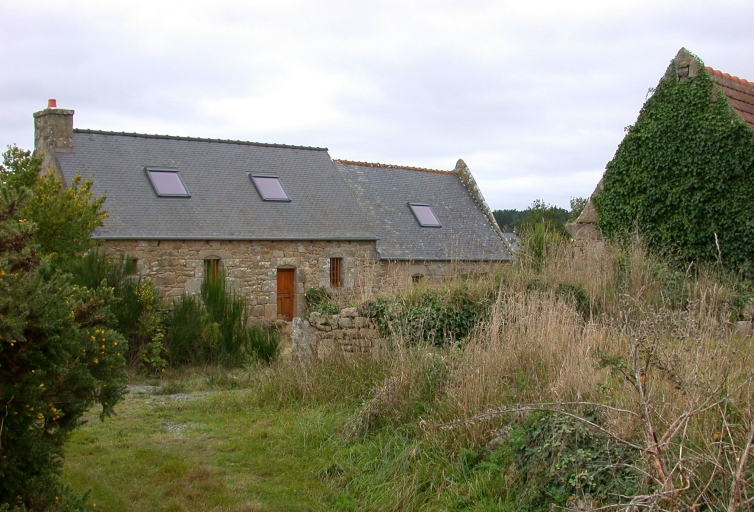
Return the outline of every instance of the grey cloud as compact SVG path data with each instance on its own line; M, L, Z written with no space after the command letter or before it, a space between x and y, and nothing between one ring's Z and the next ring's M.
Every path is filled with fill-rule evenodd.
M537 197L566 207L570 196L589 193L623 136L623 127L633 123L650 87L654 87L678 48L684 46L700 55L712 67L754 80L754 61L748 57L754 38L748 26L754 14L754 5L726 0L708 6L706 2L665 3L595 17L539 18L534 16L514 17L512 10L497 10L496 2L453 4L443 12L431 11L429 4L328 2L291 3L286 9L224 2L198 13L190 4L182 14L193 22L190 30L175 27L158 18L135 22L125 8L110 17L81 3L66 4L48 14L35 3L0 6L0 19L6 20L0 39L0 62L6 72L0 78L0 144L31 145L31 112L43 108L47 97L57 96L62 106L76 109L78 127L153 132L168 126L180 135L235 138L329 147L334 157L451 168L459 157L466 159L475 175L492 186L484 193L493 208L524 207ZM256 133L199 107L207 99L253 97L303 62L324 74L343 75L369 89L370 94L347 88L330 99L341 121L275 131L259 128ZM504 184L528 176L532 187L506 191ZM448 30L447 19L459 21L455 30ZM165 34L146 33L162 27Z

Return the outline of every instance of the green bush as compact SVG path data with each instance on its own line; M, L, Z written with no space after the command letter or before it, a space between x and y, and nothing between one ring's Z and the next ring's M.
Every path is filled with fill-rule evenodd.
M91 188L92 182L76 176L67 187L54 172L41 168L42 159L38 156L32 156L31 152L12 146L3 154L3 163L0 167L0 181L15 189L22 187L27 188L31 193L24 207L24 217L36 225L35 243L37 252L48 259L56 266L65 266L99 243L90 236L94 229L102 225L108 214L103 209L105 197L94 198Z
M364 316L375 319L384 336L397 336L413 342L428 342L437 346L448 345L465 339L480 321L487 317L495 296L495 291L490 289L479 293L473 293L466 284L441 290L425 290L409 293L392 298L381 298L370 301L362 307Z
M117 329L129 340L129 348L126 357L132 365L142 364L152 371L163 369L165 362L161 356L163 349L164 323L164 315L160 305L160 297L152 282L134 275L136 268L133 260L123 255L116 259L98 251L92 250L83 257L67 265L77 284L91 289L108 288L112 289L117 305L113 310L117 323Z
M305 291L306 311L307 316L313 312L318 312L327 315L337 314L339 310L338 306L332 303L332 294L326 287L315 287Z
M261 325L252 325L246 329L247 343L248 348L251 354L261 361L266 362L270 362L274 360L278 357L280 350L280 340L278 331L273 327Z
M540 270L548 259L552 258L564 243L566 239L558 229L547 223L541 222L530 226L528 230L523 233L519 241L516 253L517 263L525 267Z
M196 296L184 295L174 301L172 310L167 319L167 330L165 340L168 360L174 365L189 364L220 364L228 366L239 366L253 358L266 362L274 360L278 355L280 342L277 330L271 327L262 325L248 326L248 301L243 297L227 289L225 274L223 270L218 277L206 279L201 288L201 300Z
M538 226L543 225L547 227L549 231L554 232L564 237L568 236L567 231L565 229L565 224L569 217L569 212L566 210L553 205L548 204L542 200L535 200L522 214L516 225L517 232L521 234L526 234L530 232Z
M640 464L640 454L625 446L617 443L608 436L582 422L561 414L546 412L532 412L513 426L507 441L490 456L491 463L506 467L512 463L517 469L520 478L517 483L519 504L522 510L551 510L552 504L562 507L572 503L577 499L586 498L599 504L620 502L619 496L630 496L636 493L642 477L636 464ZM599 425L601 420L594 410L584 412L583 418Z
M3 183L0 187L0 503L22 504L34 510L44 510L55 506L50 493L61 470L64 443L70 432L80 424L81 416L95 403L102 405L102 417L109 415L124 393L126 377L124 354L128 347L125 338L115 330L116 322L111 310L114 300L110 288L92 289L75 285L69 276L55 269L48 259L40 260L35 252L36 226L25 217L24 203L30 196L27 188L15 188Z
M167 317L166 336L166 345L169 362L173 366L213 361L219 345L219 326L212 321L198 297L184 294L174 300L172 310Z

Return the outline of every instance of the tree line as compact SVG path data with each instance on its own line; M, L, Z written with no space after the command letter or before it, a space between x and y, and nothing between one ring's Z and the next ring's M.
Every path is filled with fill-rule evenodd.
M534 200L531 205L524 210L508 209L494 210L493 214L501 230L507 233L515 232L521 234L531 230L536 224L542 224L566 236L565 223L574 221L580 214L587 202L588 198L578 197L572 197L570 201L570 211L547 203L543 200L539 199Z

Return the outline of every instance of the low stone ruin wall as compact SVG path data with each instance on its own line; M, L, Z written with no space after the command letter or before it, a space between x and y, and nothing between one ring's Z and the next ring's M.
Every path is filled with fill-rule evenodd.
M294 318L292 329L292 359L298 362L321 361L337 353L375 354L387 348L387 340L383 338L373 320L359 315L357 308L345 308L337 314L329 316L314 312L307 318Z

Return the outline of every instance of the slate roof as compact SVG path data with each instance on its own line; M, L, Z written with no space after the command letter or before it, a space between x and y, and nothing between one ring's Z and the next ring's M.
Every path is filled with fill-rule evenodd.
M350 186L361 208L378 236L377 251L382 259L407 260L507 260L512 258L505 243L491 224L483 210L455 172L336 160L335 165ZM428 203L443 227L421 227L408 207L409 202Z
M67 183L77 174L93 179L94 195L108 195L104 206L110 215L103 226L95 231L94 237L101 239L145 239L260 240L290 239L303 240L374 240L376 235L340 174L336 170L326 149L233 141L107 132L76 129L73 135L75 153L56 153ZM145 172L145 166L178 169L191 197L157 197ZM248 175L252 172L274 173L279 177L292 201L288 202L262 201Z
M708 66L704 68L713 76L716 83L720 86L727 97L730 104L743 120L754 130L754 83L748 81L714 69Z

